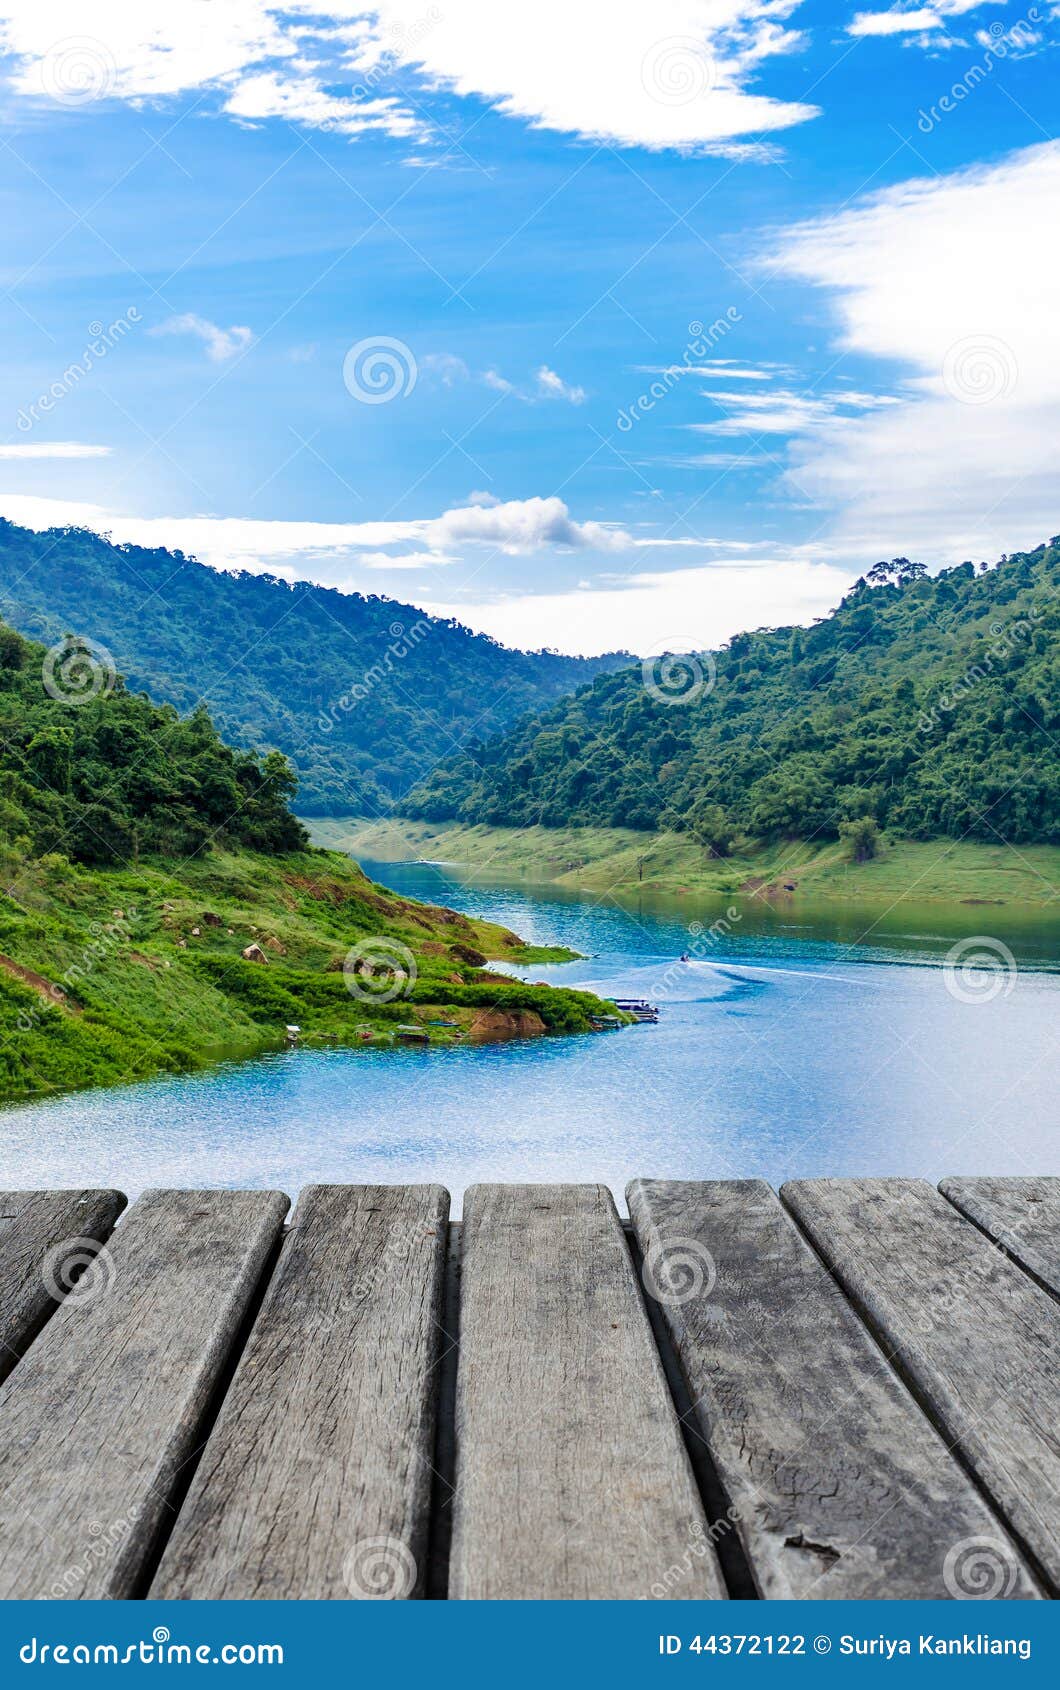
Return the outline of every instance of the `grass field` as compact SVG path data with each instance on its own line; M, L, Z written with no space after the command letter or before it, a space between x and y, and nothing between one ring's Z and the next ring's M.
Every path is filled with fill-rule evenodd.
M854 865L841 842L787 842L723 860L713 859L686 835L603 828L505 829L396 820L375 822L352 818L307 821L316 843L378 861L435 860L602 892L647 889L672 892L751 891L818 898L923 902L1013 904L1043 907L1060 901L1060 846L1019 846L978 842L886 840L874 861Z
M373 884L345 855L315 850L278 857L216 851L177 865L155 860L130 869L88 869L55 855L30 863L5 862L0 903L0 1096L16 1097L93 1084L113 1084L202 1066L223 1056L243 1056L282 1044L291 1025L302 1039L354 1044L390 1043L401 1025L419 1028L433 1044L507 1031L585 1031L604 1006L591 994L527 984L489 972L486 959L521 963L565 959L574 953L527 947L508 930L434 905L419 903Z

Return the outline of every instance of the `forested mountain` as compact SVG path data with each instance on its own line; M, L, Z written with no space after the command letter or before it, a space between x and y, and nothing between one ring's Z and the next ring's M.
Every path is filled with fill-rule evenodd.
M224 745L204 708L182 719L173 708L127 692L122 680L89 647L74 639L47 650L0 623L0 851L15 858L52 854L89 864L128 863L143 854L188 858L215 844L272 853L302 849L307 835L287 806L296 784L285 757L274 751L261 758Z
M586 824L689 830L722 856L740 835L758 840L850 834L856 852L871 855L879 826L913 838L974 836L1015 842L1060 842L1060 537L1029 553L1009 556L992 568L967 562L930 578L924 566L902 558L875 566L832 614L811 628L763 629L735 637L721 652L604 675L542 715L441 765L405 807L406 813L434 820L454 817L493 825Z
M13 626L50 646L71 631L105 646L133 692L142 689L185 714L204 701L225 738L244 747L285 752L298 774L298 809L316 815L386 809L444 756L456 751L471 736L504 731L521 716L569 693L589 678L629 661L629 653L589 659L509 650L490 638L390 599L285 582L270 576L219 572L177 552L114 544L84 529L30 532L0 519L0 612Z

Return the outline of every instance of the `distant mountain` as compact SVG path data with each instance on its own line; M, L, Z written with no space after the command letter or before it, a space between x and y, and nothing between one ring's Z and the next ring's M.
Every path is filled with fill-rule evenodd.
M271 576L218 572L179 552L114 544L83 528L31 532L0 519L0 615L16 628L49 646L71 632L104 646L130 687L187 714L204 701L224 738L247 748L284 751L299 777L297 808L308 815L383 811L471 738L503 731L528 712L542 708L597 675L630 662L628 652L590 658L513 651L460 625L379 595L346 594L307 583L290 584Z
M995 568L966 562L930 578L924 566L902 558L875 566L834 611L811 628L764 629L736 636L722 651L605 674L549 710L441 764L404 806L410 816L502 825L605 825L686 830L723 856L735 840L850 836L855 854L871 855L880 826L913 838L972 836L1007 843L1060 841L1060 541L1060 536L1032 552L1003 558Z

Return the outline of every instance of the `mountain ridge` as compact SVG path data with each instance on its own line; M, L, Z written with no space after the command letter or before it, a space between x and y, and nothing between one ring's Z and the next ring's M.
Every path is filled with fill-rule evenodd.
M512 650L459 624L380 595L342 592L308 582L290 583L271 575L218 571L179 551L116 544L86 528L29 531L0 518L0 614L20 632L49 646L71 632L102 644L130 686L186 714L204 701L224 738L246 749L283 751L299 779L299 810L308 815L387 810L444 755L489 725L499 731L605 669L630 661L628 652L588 658Z
M904 557L877 565L851 589L836 610L810 628L761 629L735 636L722 650L598 676L570 698L439 765L403 806L408 817L505 827L603 826L693 832L714 855L726 856L737 840L849 836L852 851L871 854L880 827L906 837L997 837L1012 842L1060 843L1060 536L1032 551L1004 557L993 567L966 562L934 575Z

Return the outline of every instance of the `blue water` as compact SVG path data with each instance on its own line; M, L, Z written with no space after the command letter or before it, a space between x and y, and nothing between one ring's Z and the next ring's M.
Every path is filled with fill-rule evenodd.
M307 1182L440 1181L458 1201L465 1186L480 1180L602 1181L620 1196L632 1176L789 1178L829 1175L1060 1172L1058 1027L1060 934L1032 920L1004 931L999 910L966 912L964 931L1001 935L1017 966L999 978L972 976L956 996L942 960L958 935L951 918L924 910L884 920L854 910L783 913L747 901L646 900L602 903L570 893L482 882L426 865L376 865L369 872L393 887L500 921L536 942L563 943L588 954L580 963L525 970L526 977L594 987L606 994L647 996L661 1005L660 1023L608 1034L528 1040L445 1051L291 1050L189 1076L60 1097L0 1113L4 1186L115 1185L132 1195L150 1184L276 1186L293 1196Z

